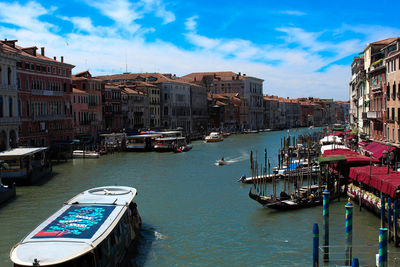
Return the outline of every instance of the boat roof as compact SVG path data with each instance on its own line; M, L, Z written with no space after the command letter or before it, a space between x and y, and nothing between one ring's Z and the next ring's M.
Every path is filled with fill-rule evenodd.
M182 140L186 138L184 137L163 137L155 139L158 141L162 141L177 140Z
M147 134L135 135L127 136L127 138L143 138L154 137L158 137L163 136L159 133L156 133L152 134Z
M182 131L163 131L165 132L160 132L160 134L171 134L182 133Z
M37 147L33 148L16 148L6 151L0 152L0 158L11 157L21 157L34 154L48 149L47 147Z
M56 212L38 226L29 234L16 246L10 251L10 258L14 263L22 265L31 265L36 258L42 266L59 264L80 256L86 253L98 245L109 233L119 221L124 211L135 196L137 192L135 188L120 186L108 186L90 189L83 192L74 197L63 205L63 207Z

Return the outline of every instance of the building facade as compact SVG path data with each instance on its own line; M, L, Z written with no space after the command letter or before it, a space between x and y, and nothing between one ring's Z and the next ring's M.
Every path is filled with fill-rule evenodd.
M17 55L11 51L6 51L7 47L3 48L4 44L0 43L0 152L18 146L18 137L20 121L19 117L17 87L17 75L16 71Z
M73 87L77 89L87 93L88 100L87 103L88 108L87 111L87 116L89 121L86 126L86 134L90 135L95 138L97 138L98 134L103 131L104 127L103 119L103 115L102 92L104 88L104 84L102 80L94 78L89 71L84 71L72 76Z
M45 48L41 48L41 54L37 53L37 47L30 47L24 48L16 45L17 40L5 40L1 42L8 52L18 54L18 59L16 64L17 70L17 79L19 111L21 123L19 135L19 144L33 146L49 146L55 141L69 141L73 139L72 118L72 105L71 101L72 93L72 86L71 71L74 66L70 64L64 63L64 57L59 62L55 57L52 59L45 56Z
M245 74L230 72L205 72L201 73L193 73L183 76L182 78L192 83L200 84L206 88L210 93L215 94L234 93L238 93L248 100L249 113L245 123L246 128L255 129L259 129L264 127L263 100L263 80L258 78L247 76Z

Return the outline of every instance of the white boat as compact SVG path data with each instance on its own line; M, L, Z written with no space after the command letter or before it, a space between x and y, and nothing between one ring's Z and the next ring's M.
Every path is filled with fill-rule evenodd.
M220 133L216 132L211 132L210 135L206 136L205 139L206 142L219 142L224 140L223 136Z
M137 193L136 188L120 186L108 186L90 189L79 194L67 202L56 212L43 222L11 249L10 257L15 267L26 266L69 266L73 267L84 266L94 266L98 267L119 266L124 258L128 247L136 237L141 225L141 220L136 205L133 200Z
M31 184L47 176L51 175L52 171L52 167L47 147L38 147L36 148L16 148L6 151L0 152L0 160L8 167L4 168L0 168L0 176L4 184L10 185L14 182L18 184Z
M74 150L73 153L73 158L99 158L101 154L94 151Z
M154 147L155 143L155 139L161 137L161 134L155 133L153 134L143 134L137 135L127 136L126 144L126 148L130 150L150 150Z
M174 151L175 148L180 147L186 145L186 138L184 137L159 137L161 138L156 138L154 148L157 151Z

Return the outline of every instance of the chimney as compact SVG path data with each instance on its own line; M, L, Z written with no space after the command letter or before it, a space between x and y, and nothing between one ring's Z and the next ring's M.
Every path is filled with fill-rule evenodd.
M57 60L55 55L53 58L55 60Z
M65 62L64 61L64 57L62 56L61 56L61 63Z
M44 56L45 56L45 47L41 47L41 55Z
M241 72L239 72L238 75L241 76Z

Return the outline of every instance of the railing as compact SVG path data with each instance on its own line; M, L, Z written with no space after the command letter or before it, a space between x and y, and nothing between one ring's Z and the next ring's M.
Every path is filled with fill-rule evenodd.
M57 120L61 120L66 119L66 116L62 115L34 115L33 118L35 120L42 120L46 121Z
M31 91L32 95L36 95L51 96L63 96L64 94L64 92L62 91L58 91L42 90L33 90Z
M371 85L371 90L373 91L377 91L382 90L383 86L382 83L379 83Z
M17 117L4 117L0 118L0 125L7 124L16 124L20 123L20 119Z
M367 118L370 119L382 119L382 112L380 111L368 111L367 114Z

